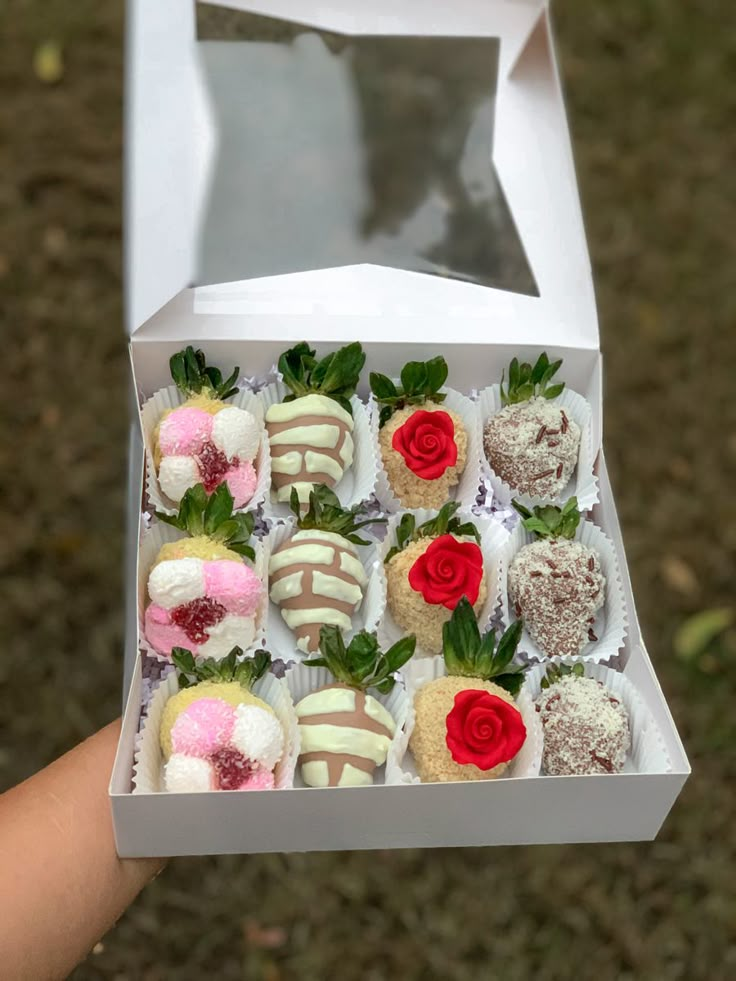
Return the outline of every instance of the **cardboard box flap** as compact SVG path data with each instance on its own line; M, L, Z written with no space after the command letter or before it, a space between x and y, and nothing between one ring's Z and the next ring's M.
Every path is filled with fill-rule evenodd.
M591 276L564 111L549 34L546 5L540 2L462 2L427 13L425 4L413 1L359 5L347 3L312 4L275 0L261 3L231 2L225 6L270 16L293 18L311 26L352 35L407 35L499 38L496 96L491 100L493 117L492 162L520 251L536 289L518 292L447 275L421 276L412 268L393 268L391 246L384 257L356 262L346 253L347 265L292 272L294 265L276 275L261 275L243 257L248 254L202 221L221 139L210 90L212 65L231 59L236 43L196 42L192 5L165 0L153 5L133 1L130 26L134 41L129 82L133 127L129 127L128 270L128 321L131 332L180 291L198 280L203 237L224 253L237 276L204 277L206 283L237 278L238 284L199 287L188 302L194 315L301 318L301 325L284 326L285 336L310 334L310 319L335 315L430 318L426 339L442 339L441 319L449 317L477 344L510 327L522 343L551 343L597 349L599 341ZM238 206L236 185L231 212L247 223L247 215ZM311 260L303 248L299 253L302 266ZM255 335L268 324L250 323Z

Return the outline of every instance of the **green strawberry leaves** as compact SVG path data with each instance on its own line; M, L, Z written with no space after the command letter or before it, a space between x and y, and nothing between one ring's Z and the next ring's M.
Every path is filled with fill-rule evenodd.
M363 505L359 503L348 509L342 506L336 494L324 484L319 484L309 493L309 504L307 510L303 513L296 488L292 488L290 500L290 508L297 518L298 527L303 530L315 529L337 534L357 545L369 545L370 541L360 537L357 533L361 528L375 524L385 523L387 519L370 517L362 521L356 520L363 516Z
M251 657L241 660L243 653L242 648L235 646L226 657L218 661L210 658L197 661L188 649L177 647L172 649L171 657L176 669L180 688L187 688L204 681L219 683L239 682L248 691L266 673L271 663L271 654L264 650L258 650Z
M574 539L581 519L581 514L578 508L577 498L573 495L562 508L552 505L536 506L532 511L522 505L516 499L511 502L522 518L522 524L525 529L541 538L557 538Z
M342 632L335 625L323 625L320 632L320 656L303 662L309 667L325 667L332 673L336 680L356 689L365 690L372 687L385 695L393 689L395 682L393 675L413 656L417 639L412 635L403 638L384 652L380 650L376 634L362 629L346 647Z
M526 401L536 396L552 399L558 396L564 389L565 383L548 384L562 365L562 359L551 363L544 351L533 366L529 363L525 362L520 363L516 357L512 360L509 367L509 373L508 392L504 388L505 371L502 375L500 387L501 400L503 405L515 404Z
M492 629L481 635L474 611L467 597L463 597L455 608L449 621L443 625L443 654L448 674L452 675L492 681L513 695L517 695L523 682L524 667L512 664L523 628L522 621L518 620L504 632L496 645L496 634Z
M211 366L207 366L205 356L201 350L189 346L172 356L169 362L171 376L175 384L186 397L204 393L222 401L237 393L238 389L234 387L241 370L237 366L225 381L220 370Z
M351 396L355 393L366 357L361 344L355 341L317 360L316 351L305 342L301 342L285 352L279 357L278 368L285 384L291 391L283 401L288 402L312 393L318 393L330 397L352 415Z
M440 403L447 397L440 390L447 380L448 368L446 361L441 355L424 362L408 362L401 370L399 387L390 377L374 372L370 373L370 387L376 401L380 404L379 423L381 427L390 419L393 413L409 405L420 405L429 401Z
M175 527L193 536L206 535L215 541L221 543L231 550L251 560L255 560L255 551L250 542L255 522L254 516L251 512L233 514L233 497L226 483L221 483L209 497L201 483L187 490L181 501L178 513L174 515L156 512L156 516L162 521Z

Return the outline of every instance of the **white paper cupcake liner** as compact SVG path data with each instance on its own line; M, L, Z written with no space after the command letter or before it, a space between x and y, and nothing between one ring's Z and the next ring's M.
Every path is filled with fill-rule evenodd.
M482 444L477 405L467 397L452 389L443 389L446 393L446 398L440 407L445 407L456 413L462 418L468 437L466 465L457 485L450 491L450 499L456 500L469 509L475 502L481 477ZM404 508L400 500L394 495L382 459L379 442L380 406L371 395L369 403L370 426L377 466L376 496L386 512L394 513Z
M596 663L607 661L616 656L622 648L627 634L627 613L617 557L613 542L593 522L582 520L579 525L574 539L595 551L599 556L602 572L606 580L604 605L597 613L592 629L599 640L587 643L579 655L566 655L560 659L566 663L582 658ZM533 534L525 530L520 522L511 534L504 555L504 570L506 578L503 591L503 621L510 626L516 619L508 597L508 571L514 558L522 548L537 539ZM532 639L525 626L519 644L518 651L531 661L549 662L551 659L544 655Z
M344 507L351 507L370 498L374 491L375 487L378 462L373 449L367 410L363 402L355 394L350 400L353 412L354 429L352 434L354 445L354 456L353 463L333 490ZM280 380L268 385L256 395L260 401L264 418L270 406L275 403L281 403L290 390ZM291 512L288 503L278 503L273 492L269 490L264 499L264 513L267 517L281 519L291 516Z
M182 405L186 398L174 384L160 390L145 402L140 411L140 415L146 452L146 490L150 506L155 510L167 514L177 514L179 507L178 503L171 500L162 490L159 483L154 462L154 431L165 413ZM241 508L235 510L244 511L255 510L262 504L268 495L271 482L271 466L267 435L264 428L261 438L258 454L253 462L257 476L257 484L251 500ZM257 395L247 390L241 390L224 404L250 411L263 426L263 408Z
M594 445L592 423L592 408L584 397L567 388L551 402L565 409L567 415L577 423L581 431L581 439L577 466L570 481L557 498L551 499L519 493L497 475L491 466L485 454L483 438L484 429L488 420L503 409L500 392L500 385L496 384L482 390L478 395L479 418L480 456L483 475L491 485L495 496L502 504L508 505L513 498L530 508L543 503L561 504L576 495L580 511L589 510L599 499L599 489L594 467L599 447Z
M369 693L378 700L391 715L396 724L396 731L389 748L386 764L374 770L374 785L389 783L388 775L389 771L395 774L399 767L406 748L406 738L405 731L411 711L411 700L402 682L399 678L390 693L384 695L373 689L369 689ZM310 668L301 663L296 663L287 670L285 680L291 693L295 707L300 700L310 693L335 681L333 675L325 668ZM297 770L294 779L294 787L305 787Z
M346 643L362 629L376 631L385 609L386 603L385 580L381 572L375 544L370 546L357 546L358 552L368 577L368 581L361 606L354 616L352 629L344 634ZM300 661L312 655L307 655L297 648L295 636L283 619L279 606L268 599L266 622L266 646L274 659L280 658L286 662ZM264 542L269 556L297 531L296 522L293 518L289 521L273 525Z
M460 509L457 514L461 521L473 521L481 536L480 545L484 561L488 590L487 598L479 614L478 620L481 630L485 629L496 614L503 611L503 601L505 586L505 569L504 560L509 539L508 532L498 523L486 518L478 517L468 510ZM395 544L395 531L404 514L411 513L416 517L416 527L437 516L437 510L420 509L412 510L406 509L400 513L392 515L389 519L386 536L378 547L379 570L384 581L383 588L385 598L388 591L385 567L385 557ZM378 629L379 642L384 647L390 647L406 635L406 631L395 621L386 598L385 612L381 619ZM417 646L414 658L432 656L436 652L428 652Z
M134 758L133 775L133 793L137 794L166 792L164 782L164 762L159 740L162 715L167 701L180 690L176 673L172 672L163 680L150 701L147 716L141 732ZM288 686L284 681L267 672L252 688L253 694L265 701L273 710L283 729L285 746L283 755L274 771L275 789L285 789L293 786L296 763L299 753L299 737L298 724ZM219 793L223 791L209 791L209 793Z
M632 744L622 773L671 773L672 765L662 736L651 713L634 686L624 674L604 665L577 658L573 663L583 663L585 677L594 679L604 684L612 694L621 700L629 715ZM532 666L526 676L523 690L534 704L541 692L541 682L550 664L561 664L561 658L553 658L545 663Z
M169 662L169 658L156 651L146 639L144 627L144 616L145 610L150 601L148 594L148 579L159 551L164 544L181 540L190 537L184 532L161 521L155 521L143 535L139 546L137 575L138 601L139 647L141 652L159 660ZM265 586L256 614L256 634L249 650L253 650L264 646L268 604L268 567L269 555L267 543L252 537L251 542L255 551L255 560L252 564L253 570Z
M413 731L415 718L413 705L414 695L428 682L446 676L446 666L442 655L432 657L410 662L400 672L406 680L407 690L411 705L403 738L404 754L397 753L391 760L391 766L387 768L386 782L393 784L421 784L408 743ZM515 702L525 724L527 735L525 742L504 773L498 779L536 777L540 774L543 746L542 727L531 697L524 685ZM473 678L467 678L468 688L473 689Z

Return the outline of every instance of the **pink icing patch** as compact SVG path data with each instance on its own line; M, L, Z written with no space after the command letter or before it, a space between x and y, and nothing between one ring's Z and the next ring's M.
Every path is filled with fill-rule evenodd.
M206 594L224 606L228 612L242 616L250 616L255 614L262 595L263 585L253 570L244 563L227 560L223 561L204 561L203 569Z
M179 455L195 455L201 452L204 445L210 438L212 430L212 416L203 410L193 407L180 407L169 414L161 423L159 433L159 443L162 456Z
M251 774L246 780L238 789L241 790L269 790L274 788L275 782L273 773L264 769L260 769Z
M145 635L149 644L160 654L169 657L173 647L184 647L196 654L197 646L192 644L184 630L171 621L169 612L157 604L150 604L145 611L144 626Z
M231 739L236 716L234 707L219 698L203 697L189 705L178 717L172 728L171 734L173 751L205 759L218 749L226 745Z
M241 508L250 501L256 489L257 477L253 464L246 461L240 461L237 466L229 470L224 477L228 485L234 501L234 508Z

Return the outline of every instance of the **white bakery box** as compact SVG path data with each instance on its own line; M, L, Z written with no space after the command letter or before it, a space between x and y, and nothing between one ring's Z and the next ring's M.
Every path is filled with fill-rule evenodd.
M596 442L601 435L601 361L593 287L567 126L546 5L540 0L456 0L445 4L420 0L278 0L224 5L304 25L304 32L273 59L275 44L197 39L196 5L190 0L128 0L126 171L126 294L135 390L138 401L169 383L168 358L189 342L203 348L210 362L255 376L269 372L282 349L306 338L321 350L360 339L368 355L367 369L396 375L404 361L444 354L453 387L468 392L496 381L513 355L563 357L566 383L592 402ZM457 39L477 39L473 54L489 52L489 98L481 98L466 146L485 132L488 170L496 174L537 295L495 286L482 285L436 258L399 269L378 261L363 261L355 240L344 252L352 264L311 270L312 250L299 251L300 272L278 266L280 228L260 230L279 275L262 275L253 185L248 183L250 160L262 176L268 160L248 143L249 126L267 130L277 110L254 110L274 86L292 84L307 106L317 53L322 71L338 73L320 91L326 111L304 121L317 133L326 113L339 136L339 93L346 90L344 67L362 41L392 36L389 58L399 58L418 37L434 37L440 53L433 65L457 64ZM689 774L688 761L641 638L603 452L597 462L601 498L592 515L619 550L629 634L617 664L638 690L660 731L669 762L656 771L601 776L539 777L462 783L283 790L269 793L132 794L132 768L141 707L142 680L137 631L137 550L142 521L144 459L137 415L132 425L125 668L126 710L109 792L120 856L492 845L654 839ZM320 237L315 215L287 185L293 223L311 223L316 255ZM384 243L386 255L406 255L413 215ZM336 196L349 184L351 163L339 154ZM344 36L342 45L323 45L318 30ZM241 262L240 278L211 276ZM446 206L430 189L428 209ZM245 118L244 132L221 131ZM279 167L270 182L282 193ZM289 138L281 149L285 176ZM214 163L228 154L230 171ZM461 153L458 168L473 166ZM482 115L490 102L493 122ZM277 59L288 52L288 69ZM460 174L471 189L473 175Z

